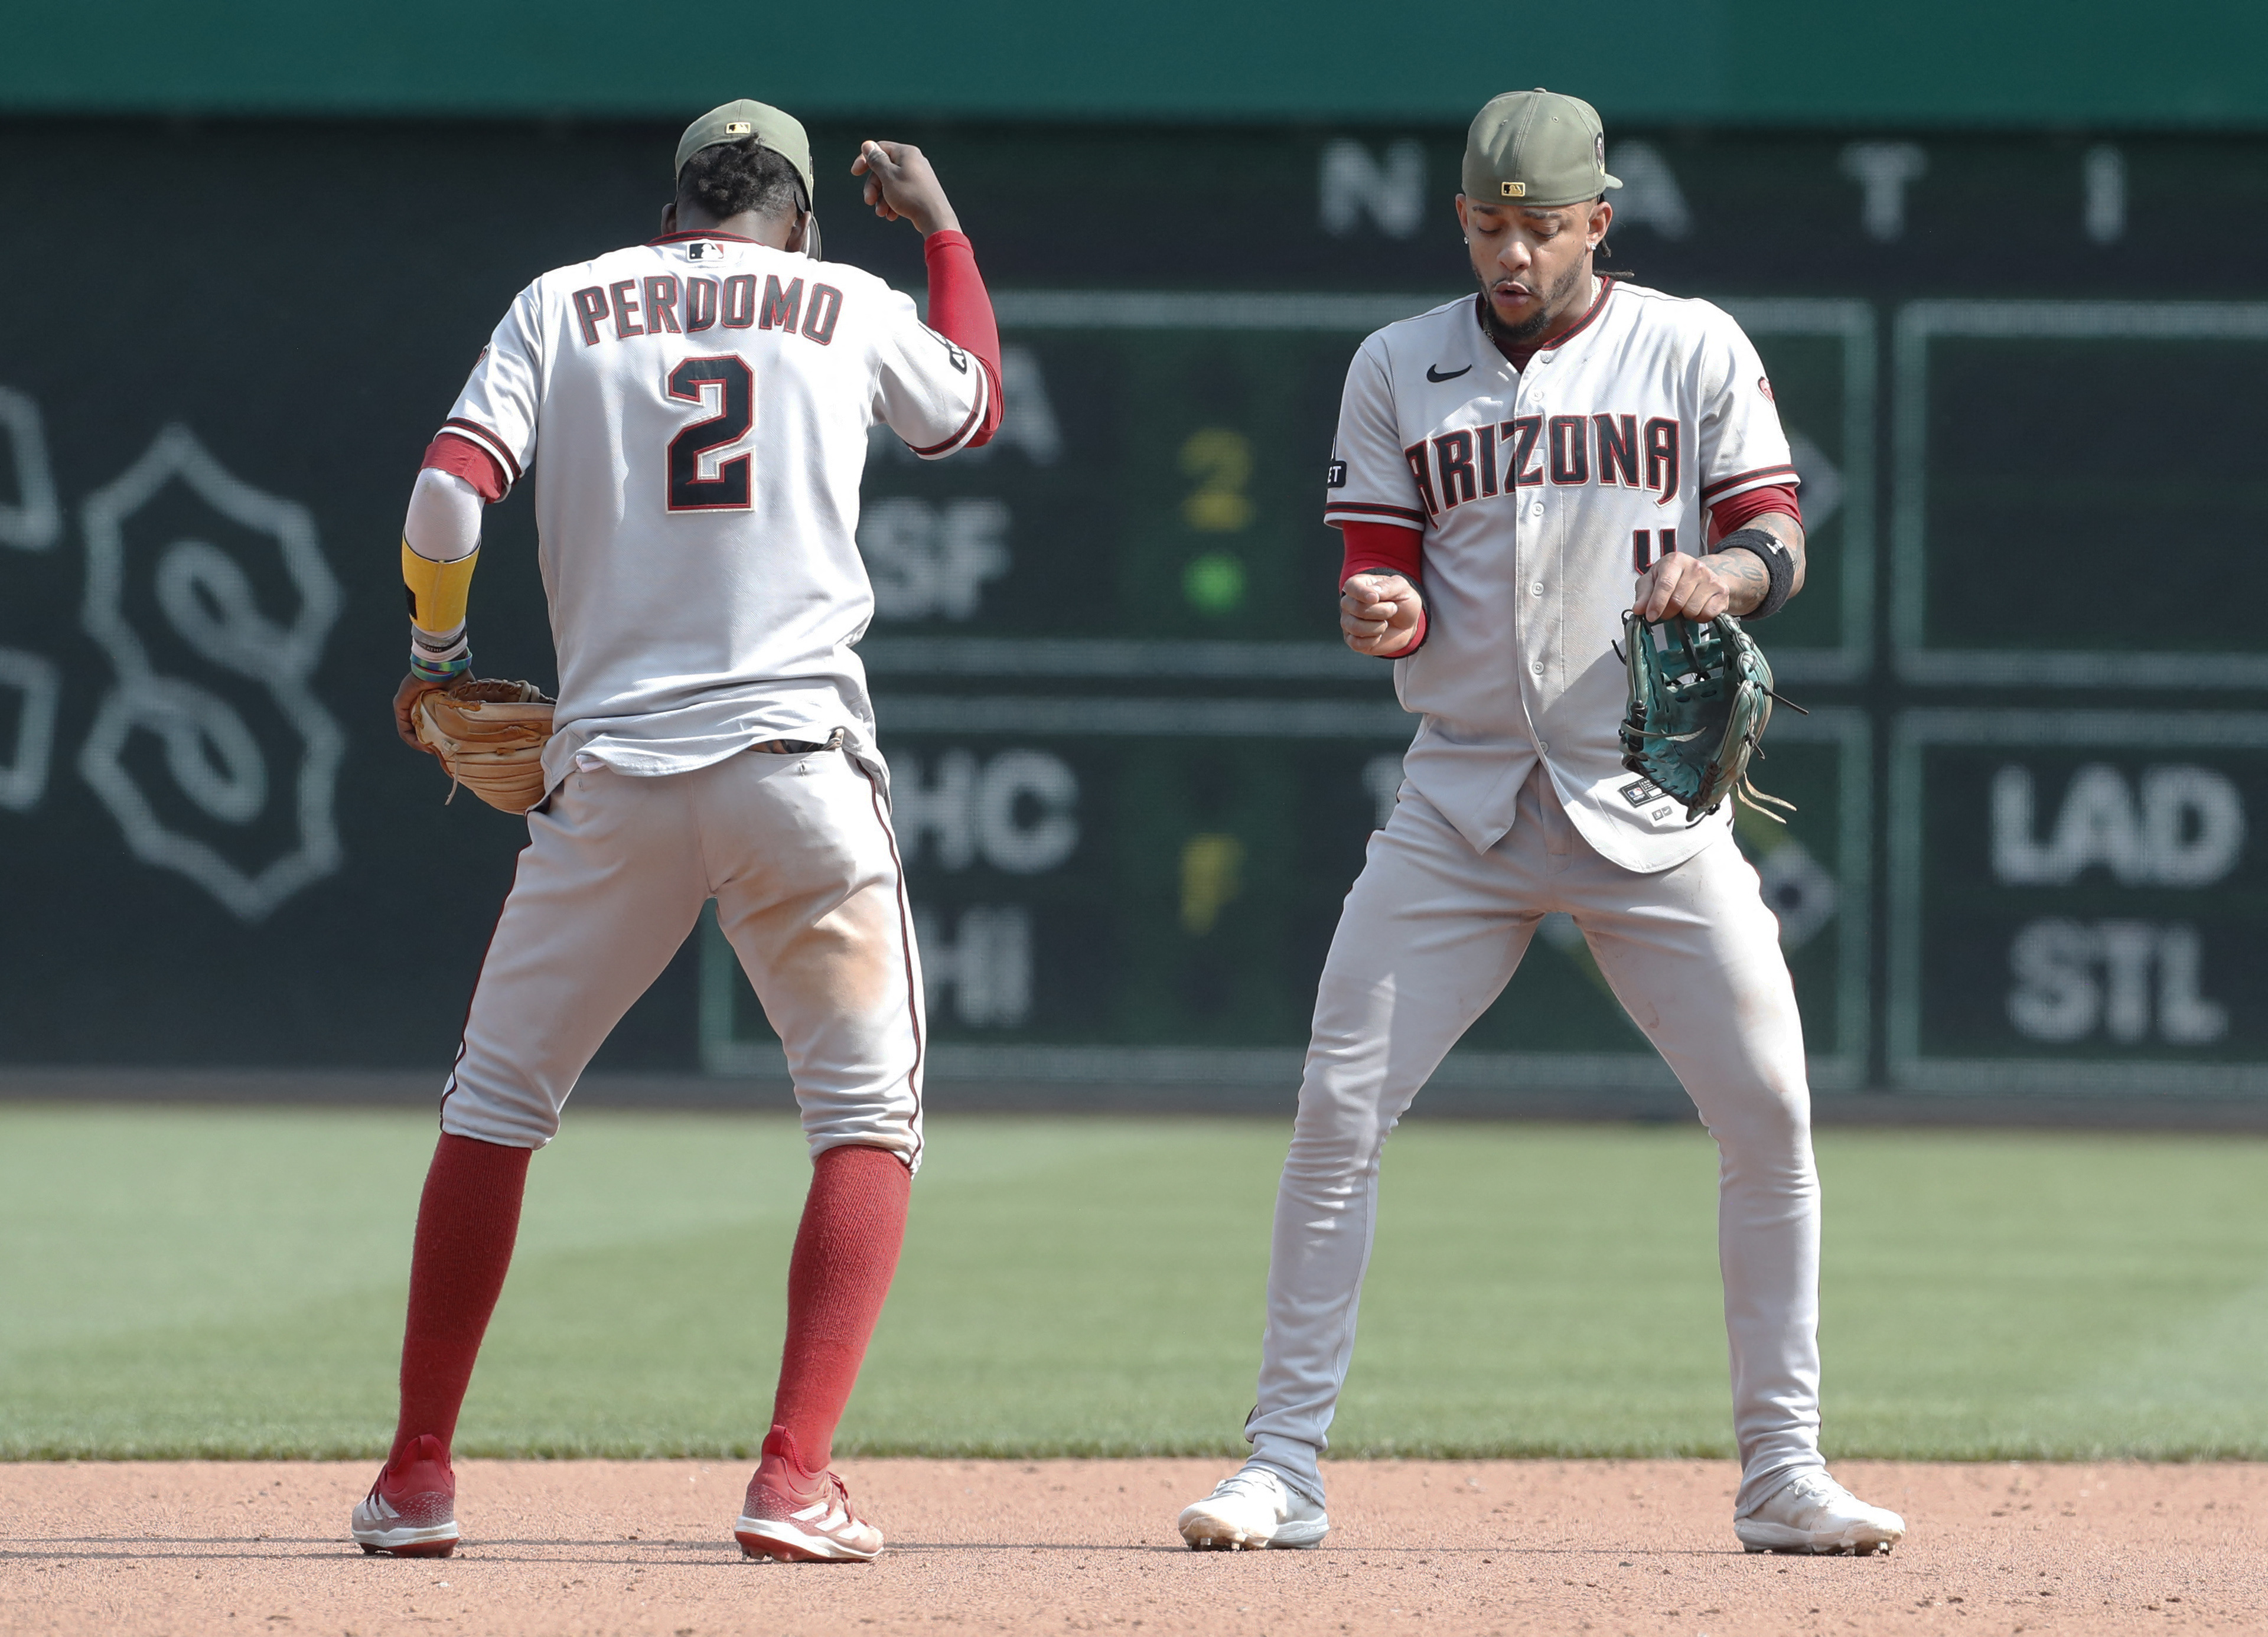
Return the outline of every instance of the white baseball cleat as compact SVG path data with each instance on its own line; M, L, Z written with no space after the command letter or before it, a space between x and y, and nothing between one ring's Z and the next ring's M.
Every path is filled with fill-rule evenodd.
M1867 1555L1887 1552L1904 1538L1907 1528L1898 1514L1859 1501L1821 1468L1800 1472L1748 1517L1735 1520L1735 1533L1749 1553L1773 1552L1800 1553Z
M1192 1550L1240 1550L1271 1547L1307 1549L1320 1545L1330 1527L1323 1507L1293 1490L1274 1471L1249 1464L1219 1483L1208 1497L1183 1509L1178 1519L1179 1532Z

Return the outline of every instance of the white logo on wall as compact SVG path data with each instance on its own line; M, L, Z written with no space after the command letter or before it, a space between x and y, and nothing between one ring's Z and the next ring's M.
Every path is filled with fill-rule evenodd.
M80 510L87 566L80 623L108 658L115 676L77 756L78 770L115 818L134 856L191 878L239 919L254 922L342 863L332 805L343 735L311 690L312 677L342 600L306 510L232 477L185 427L167 426L131 468L87 498ZM61 687L56 665L40 654L0 647L0 807L27 813L40 806L48 787ZM37 406L26 395L0 387L0 429L8 461L0 498L0 545L27 551L52 550L64 532ZM259 537L259 546L243 557L169 523L159 532L181 534L162 544L135 538L134 521L155 504L168 520L201 505L220 538ZM282 620L263 610L259 585L289 584L292 607Z
M59 673L51 660L28 650L0 645L0 689L15 695L12 708L0 704L0 808L27 813L38 804L46 789L61 692ZM24 394L0 386L0 430L6 437L6 489L15 499L0 503L0 546L37 554L52 550L63 535L63 523L46 451L41 418L36 404Z
M0 543L34 553L51 549L63 537L63 521L47 455L41 416L35 402L25 394L0 386L0 429L7 437L8 467L16 499L0 504Z
M2248 829L2242 796L2233 781L2215 769L2191 764L2149 766L2133 782L2114 767L2092 763L2076 770L2045 839L2038 834L2036 782L2030 768L2013 763L1997 770L1991 789L1992 869L1999 882L2017 886L2064 886L2097 868L2121 887L2202 890L2226 878L2240 861ZM2204 1045L2225 1037L2229 1022L2226 1007L2204 995L2201 939L2193 924L2116 917L2091 922L2047 916L2027 922L2011 943L2007 1017L2021 1034L2041 1042L2072 1043L2102 1033L2124 1045L2155 1038L2170 1046Z
M1790 951L1802 948L1828 926L1839 909L1839 890L1835 878L1810 851L1793 837L1775 835L1767 841L1758 841L1750 859L1758 872L1761 895L1778 923L1781 948Z

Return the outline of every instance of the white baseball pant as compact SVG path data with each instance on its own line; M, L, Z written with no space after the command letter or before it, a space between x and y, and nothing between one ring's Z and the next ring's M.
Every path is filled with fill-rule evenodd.
M924 1022L920 972L896 845L880 783L846 752L830 748L798 755L748 751L688 773L638 777L585 762L529 817L530 838L488 950L441 1110L444 1131L500 1145L540 1149L557 1133L561 1108L599 1046L683 943L708 899L784 1046L812 1154L850 1143L889 1149L916 1169L921 1156Z
M1720 1149L1719 1239L1742 1482L1735 1516L1746 1516L1800 1469L1820 1466L1816 1326L1820 1195L1810 1141L1809 1097L1799 1013L1772 916L1728 830L1688 862L1657 874L1638 874L1605 861L1580 838L1540 767L1523 787L1513 829L1485 854L1476 852L1423 796L1405 784L1388 825L1371 838L1366 866L1346 899L1320 987L1295 1127L1278 1194L1257 1407L1246 1429L1256 1458L1318 1502L1323 1496L1317 1464L1351 1355L1360 1288L1371 1251L1384 1140L1452 1046L1504 989L1545 913L1564 910L1576 921L1620 1001L1677 1074Z

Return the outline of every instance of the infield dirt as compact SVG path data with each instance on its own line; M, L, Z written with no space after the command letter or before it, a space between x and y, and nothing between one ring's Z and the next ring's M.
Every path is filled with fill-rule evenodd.
M1731 1465L1707 1462L1344 1463L1328 1470L1334 1532L1320 1551L1197 1555L1180 1547L1173 1517L1226 1471L1218 1461L874 1462L841 1463L858 1504L890 1533L889 1550L871 1566L792 1566L744 1561L729 1535L748 1469L726 1464L467 1462L458 1471L466 1544L448 1560L365 1558L345 1537L347 1512L372 1477L367 1464L255 1463L26 1464L0 1467L0 1627L9 1633L639 1633L685 1637L844 1632L1219 1633L2095 1633L2188 1628L2268 1630L2268 1466L1845 1464L1836 1470L1857 1492L1907 1516L1910 1539L1887 1558L1746 1556L1730 1531Z

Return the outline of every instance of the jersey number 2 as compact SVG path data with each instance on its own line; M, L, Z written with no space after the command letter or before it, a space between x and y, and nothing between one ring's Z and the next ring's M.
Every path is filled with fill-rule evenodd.
M748 363L736 356L689 358L678 364L666 378L670 398L716 407L715 412L685 426L669 444L667 454L667 508L671 511L749 510L752 503L751 455L711 462L711 452L740 441L752 423L753 378Z

